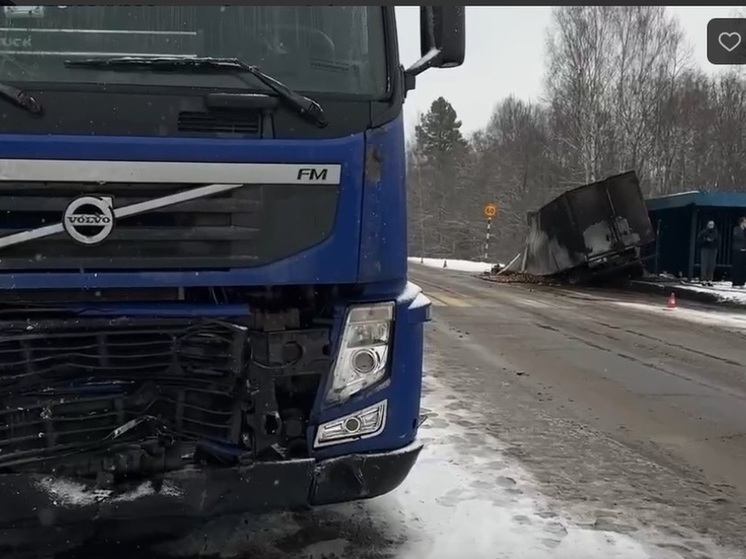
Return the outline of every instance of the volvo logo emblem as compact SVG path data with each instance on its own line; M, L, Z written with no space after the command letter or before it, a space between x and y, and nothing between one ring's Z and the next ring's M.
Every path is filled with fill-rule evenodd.
M100 243L110 235L114 227L114 220L113 201L111 197L83 196L72 201L65 210L62 221L64 229L70 237L81 244L92 245Z

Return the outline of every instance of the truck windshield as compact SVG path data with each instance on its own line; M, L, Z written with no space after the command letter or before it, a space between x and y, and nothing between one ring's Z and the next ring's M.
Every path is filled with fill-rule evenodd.
M259 67L295 90L381 98L386 93L387 75L383 11L381 7L351 6L267 6L5 6L0 17L0 82L128 84L246 89L246 85L229 74L166 74L147 72L114 72L103 69L93 72L64 66L65 60L106 56L167 57L231 57Z

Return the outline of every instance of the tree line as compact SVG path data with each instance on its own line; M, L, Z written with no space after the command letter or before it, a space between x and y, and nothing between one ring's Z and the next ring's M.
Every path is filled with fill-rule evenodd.
M493 238L489 259L506 260L520 251L526 228L526 215L566 190L627 170L636 170L645 195L651 197L693 190L746 190L746 81L737 69L712 79L689 62L686 42L677 20L663 6L568 6L555 8L547 35L546 71L543 100L535 104L510 97L499 101L485 126L467 138L463 135L456 111L444 97L435 100L426 114L420 116L408 154L409 254L456 258L482 258L486 223L482 212L485 202L498 202L499 214L492 224Z

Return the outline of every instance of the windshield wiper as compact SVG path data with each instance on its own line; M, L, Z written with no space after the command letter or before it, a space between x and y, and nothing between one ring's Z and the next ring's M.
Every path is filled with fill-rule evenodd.
M16 87L8 84L0 83L0 97L33 114L40 115L43 113L43 107L35 98L22 89Z
M319 103L292 90L282 83L271 76L263 72L256 66L248 64L235 58L191 57L109 57L105 58L92 58L63 61L66 67L98 69L104 69L112 71L143 71L199 72L233 73L240 79L246 83L241 77L240 73L249 73L277 94L282 100L299 114L322 128L328 125L324 112Z

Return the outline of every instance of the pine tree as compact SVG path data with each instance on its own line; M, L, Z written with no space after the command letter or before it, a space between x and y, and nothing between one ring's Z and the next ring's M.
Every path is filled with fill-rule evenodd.
M454 108L446 99L440 97L432 103L428 112L421 116L415 130L415 143L411 156L409 188L410 197L410 246L424 250L431 256L470 258L474 256L475 239L468 225L469 220L465 214L475 205L469 200L466 178L470 153L470 148L460 129L462 125Z
M420 121L415 130L415 139L418 148L425 157L439 159L445 156L458 156L463 155L463 151L467 149L468 145L461 132L462 121L458 120L456 111L450 103L441 96L432 103L428 113L420 116Z

